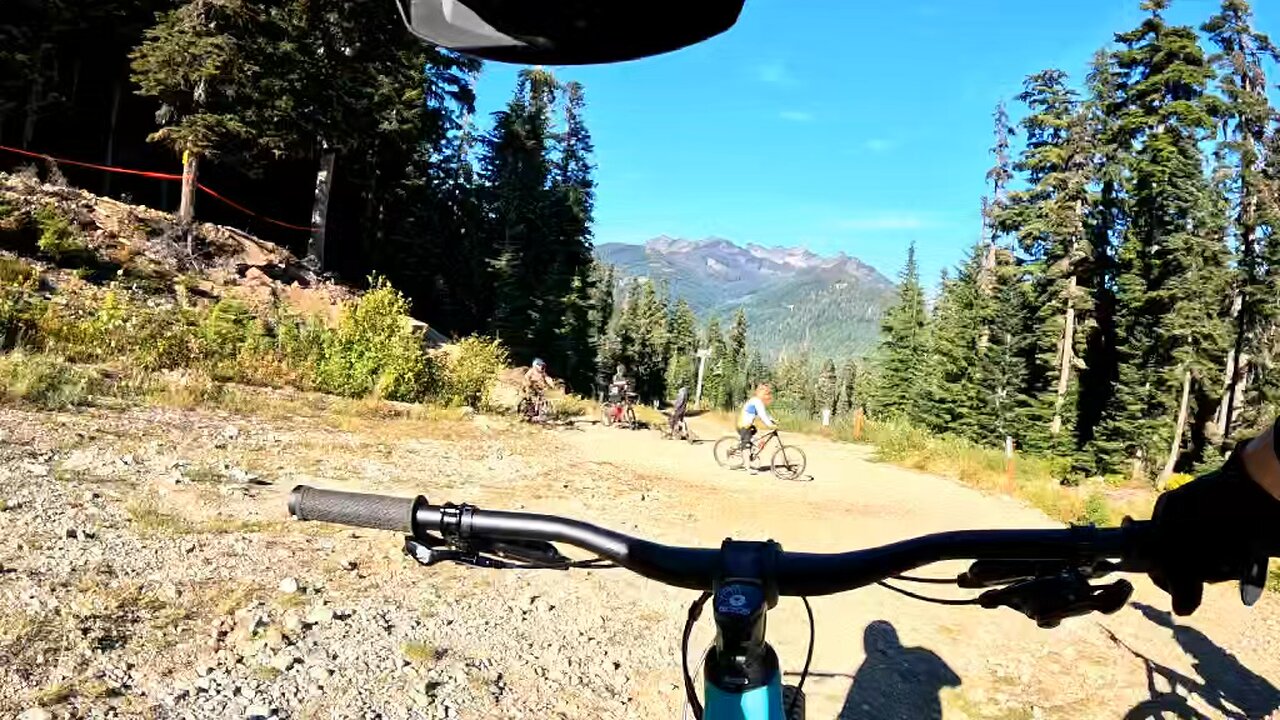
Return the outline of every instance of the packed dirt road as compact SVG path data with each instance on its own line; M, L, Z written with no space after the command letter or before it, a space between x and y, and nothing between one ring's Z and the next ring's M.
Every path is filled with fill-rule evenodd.
M716 545L725 537L778 539L786 548L834 552L946 529L1049 526L1046 517L1007 498L982 495L947 480L871 462L865 448L796 437L808 452L811 482L793 483L716 468L709 447L661 440L657 433L581 425L556 429L512 426L502 418L392 417L290 397L262 397L252 414L130 407L53 413L0 407L0 655L0 716L55 717L661 718L681 716L679 636L690 595L619 571L487 571L453 567L419 568L400 554L396 536L287 521L284 498L295 483L388 493L425 493L434 500L564 514L668 543ZM807 689L810 718L1077 718L1264 717L1280 706L1280 599L1270 594L1251 612L1240 606L1234 587L1213 588L1201 612L1191 619L1171 618L1164 597L1141 578L1132 606L1113 616L1078 619L1046 632L1013 611L931 606L876 588L813 600L818 639ZM770 615L769 634L788 672L799 672L808 636L803 606L787 599ZM695 631L693 647L705 647L713 633L706 622Z

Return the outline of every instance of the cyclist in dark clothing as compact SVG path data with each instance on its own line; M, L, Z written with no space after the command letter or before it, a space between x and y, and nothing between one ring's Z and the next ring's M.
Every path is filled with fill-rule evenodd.
M672 411L668 421L671 434L674 436L679 428L687 410L688 390L687 386L682 386L678 391L674 401Z

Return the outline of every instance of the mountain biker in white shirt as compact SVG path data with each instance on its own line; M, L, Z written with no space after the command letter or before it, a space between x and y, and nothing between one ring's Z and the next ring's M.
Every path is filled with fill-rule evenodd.
M757 430L757 426L761 425L767 429L775 429L777 424L767 411L767 405L771 404L773 397L771 386L763 383L756 387L754 394L743 406L737 424L740 442L740 447L745 457L750 458L750 449Z

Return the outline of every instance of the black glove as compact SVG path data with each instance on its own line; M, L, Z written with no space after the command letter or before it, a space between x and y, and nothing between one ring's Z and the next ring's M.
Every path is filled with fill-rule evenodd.
M1171 594L1174 613L1188 616L1201 604L1204 583L1241 579L1258 560L1280 555L1280 502L1248 476L1243 461L1243 450L1249 443L1241 442L1220 470L1209 473L1159 497L1153 510L1152 561L1150 575L1155 584Z

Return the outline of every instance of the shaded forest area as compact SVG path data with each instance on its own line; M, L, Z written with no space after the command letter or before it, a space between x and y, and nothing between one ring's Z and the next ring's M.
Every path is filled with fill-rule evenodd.
M61 158L187 176L259 214L306 230L291 229L251 216L178 183L62 165L57 170L76 185L129 201L179 212L179 217L231 224L278 243L357 284L375 273L386 277L413 301L416 314L447 334L489 333L502 339L519 363L541 354L573 385L586 391L594 383L596 335L609 318L592 311L591 222L594 193L591 138L583 120L584 89L539 69L525 70L505 110L479 122L472 116L477 61L425 46L403 29L394 4L384 0L126 0L9 0L0 23L0 144ZM0 169L15 169L33 161L0 150ZM36 163L47 178L55 171Z

